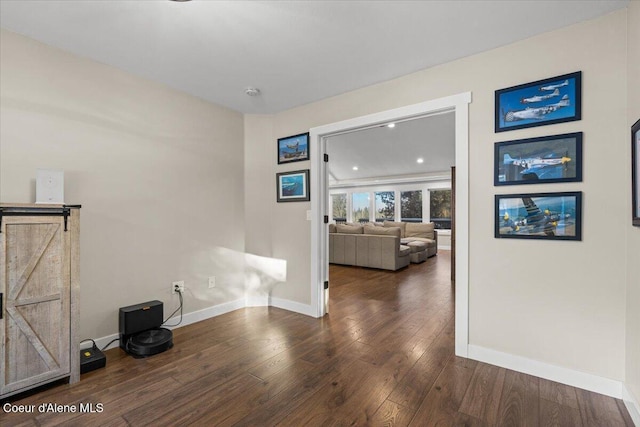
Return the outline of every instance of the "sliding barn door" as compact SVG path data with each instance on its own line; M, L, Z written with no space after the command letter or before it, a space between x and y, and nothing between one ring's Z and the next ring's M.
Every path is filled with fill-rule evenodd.
M0 263L0 290L3 300L0 336L2 373L0 380L0 394L8 393L68 374L70 370L70 293L70 250L69 233L64 231L64 222L61 216L44 217L3 217L0 237L1 250Z

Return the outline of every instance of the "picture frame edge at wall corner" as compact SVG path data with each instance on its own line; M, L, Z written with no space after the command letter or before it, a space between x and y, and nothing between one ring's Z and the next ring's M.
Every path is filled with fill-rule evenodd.
M632 163L631 165L632 193L632 226L640 227L640 118L631 127L631 159Z

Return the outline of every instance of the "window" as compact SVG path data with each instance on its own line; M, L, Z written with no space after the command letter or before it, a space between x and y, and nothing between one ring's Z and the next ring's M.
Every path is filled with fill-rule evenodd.
M401 192L401 220L405 222L422 222L422 190L417 190L415 191L405 191Z
M382 222L385 220L394 221L395 215L395 192L391 191L387 191L383 192L375 192L375 218L376 222Z
M352 222L368 222L370 219L369 209L370 203L370 193L352 193Z
M347 193L342 193L340 194L332 194L332 217L333 221L338 222L347 222Z
M448 190L430 190L430 221L434 223L436 229L451 229L451 190L447 189Z

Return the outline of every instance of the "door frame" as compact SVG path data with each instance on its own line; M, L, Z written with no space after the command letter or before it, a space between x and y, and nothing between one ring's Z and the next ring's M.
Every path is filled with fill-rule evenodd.
M469 239L469 124L468 105L471 101L471 91L458 94L329 124L310 129L311 174L310 178L311 208L311 278L310 282L311 312L316 318L326 315L324 283L328 278L328 236L324 218L328 213L328 173L324 157L327 137L382 125L390 122L414 119L450 111L454 112L455 120L456 210L455 214L456 232L456 267L455 330L455 354L466 358L468 354L469 316Z

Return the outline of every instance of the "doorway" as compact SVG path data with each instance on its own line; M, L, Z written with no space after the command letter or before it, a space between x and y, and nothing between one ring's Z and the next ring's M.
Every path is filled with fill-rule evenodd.
M311 129L310 137L312 165L311 170L311 272L310 288L312 312L318 317L324 316L328 299L328 244L327 227L325 223L328 219L328 169L325 160L327 137L383 125L387 123L410 120L446 112L453 112L455 116L455 140L456 190L455 211L456 233L456 265L455 354L466 358L468 341L468 180L468 105L471 101L471 92L460 94L347 120Z

